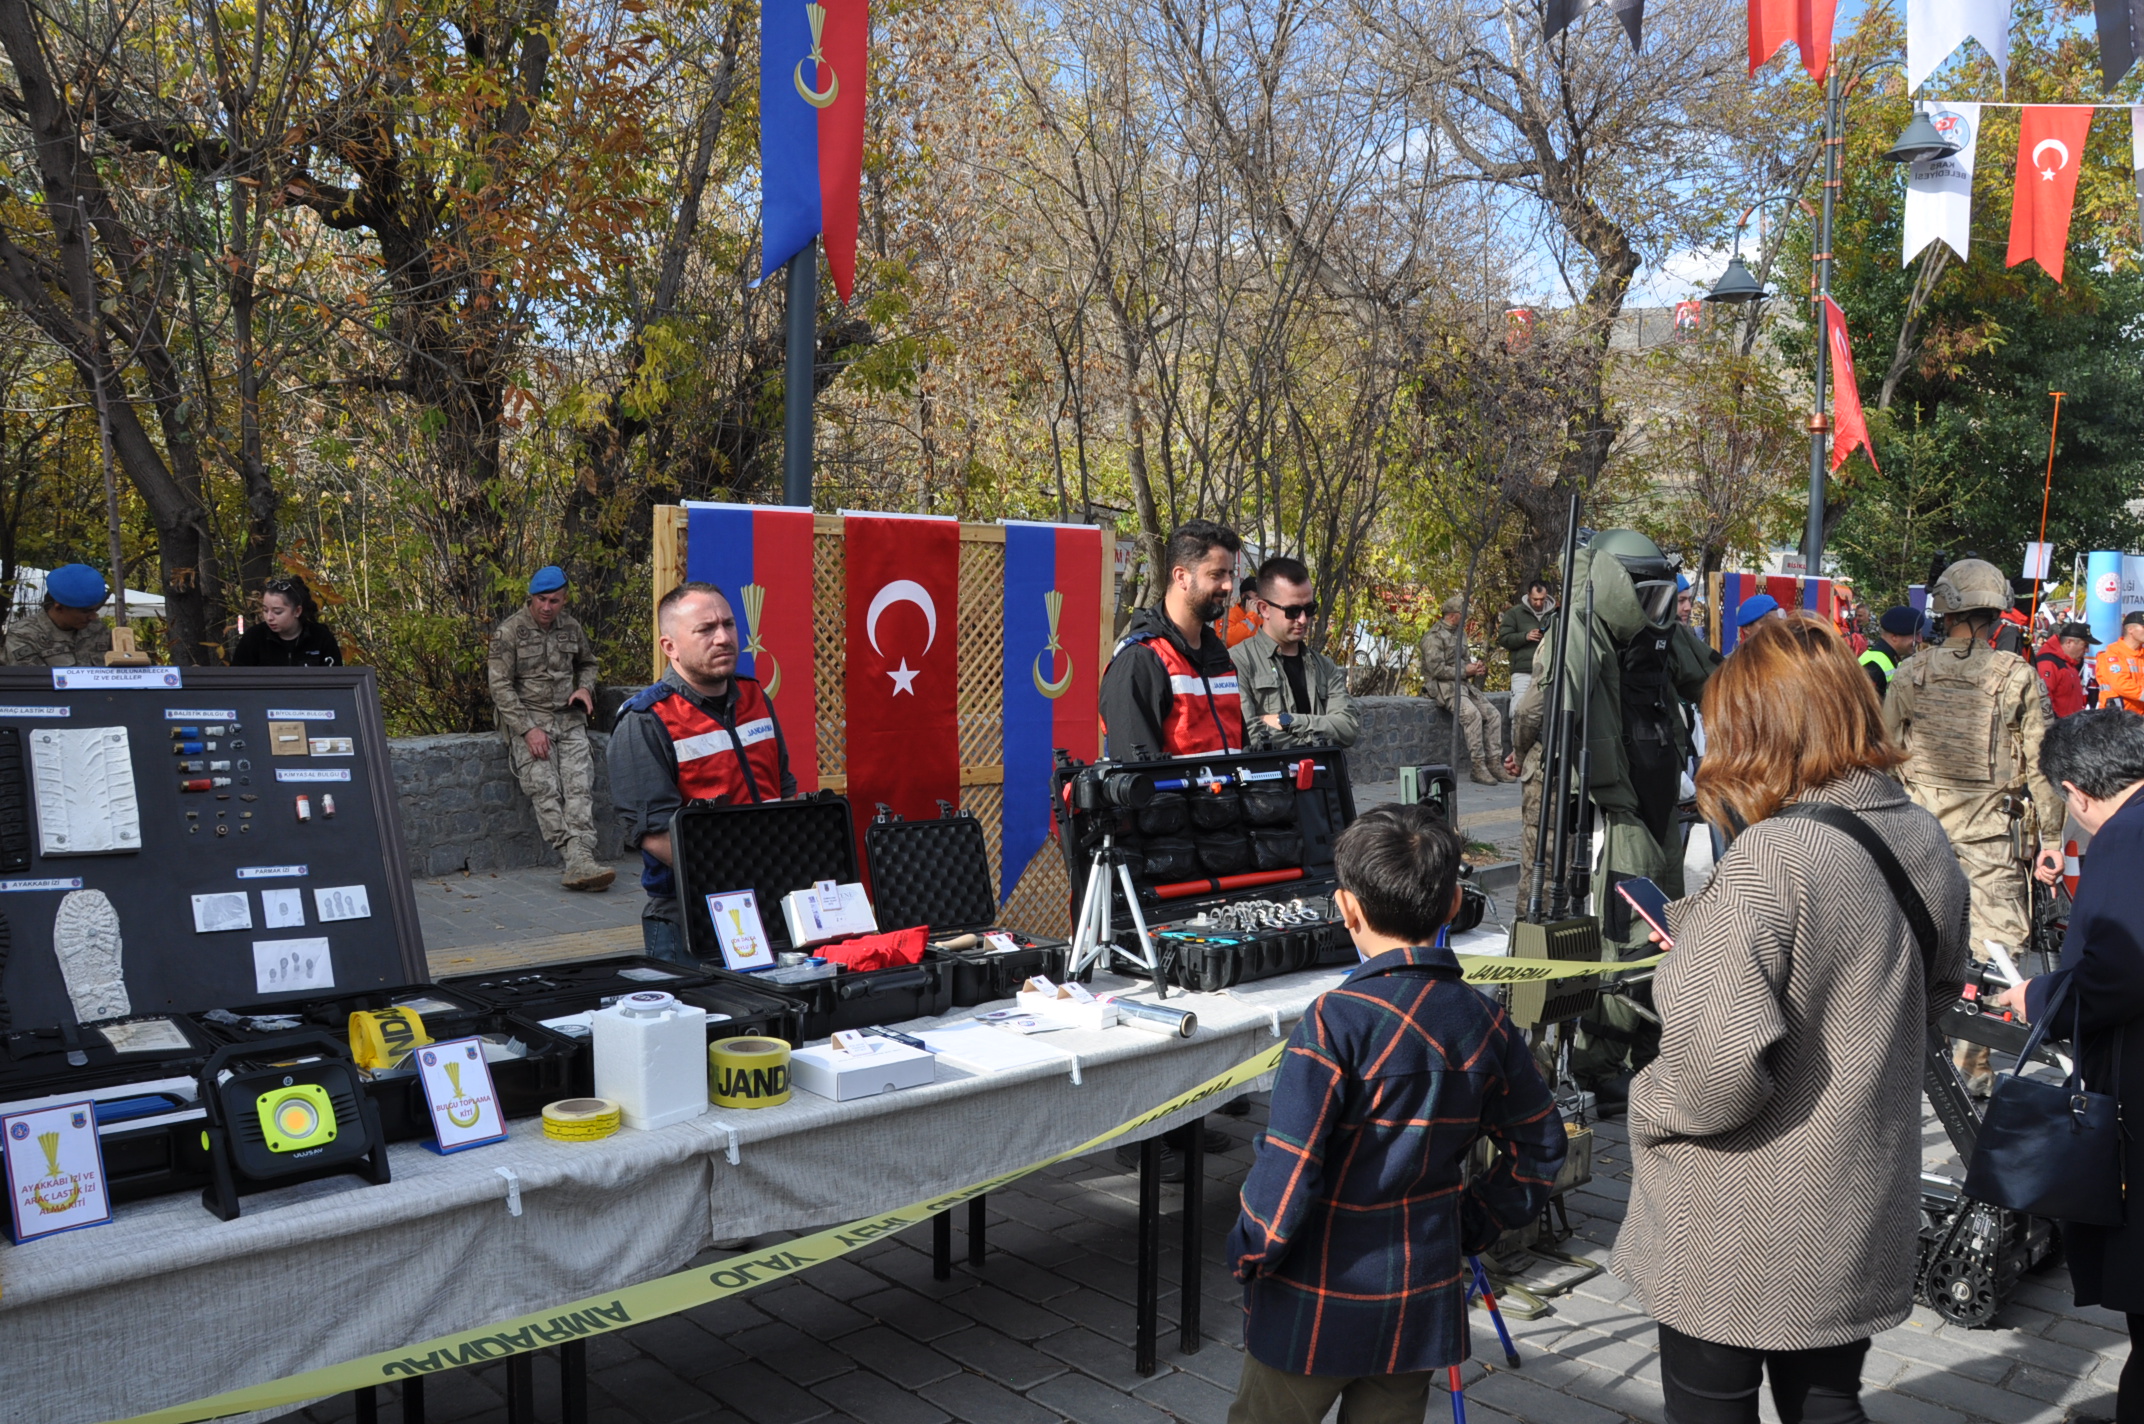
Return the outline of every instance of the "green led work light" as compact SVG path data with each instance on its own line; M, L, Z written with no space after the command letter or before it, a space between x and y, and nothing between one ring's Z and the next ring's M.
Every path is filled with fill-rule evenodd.
M331 1097L325 1088L316 1083L299 1083L262 1093L256 1101L256 1108L266 1147L272 1153L285 1153L317 1148L334 1141L337 1135L337 1117Z

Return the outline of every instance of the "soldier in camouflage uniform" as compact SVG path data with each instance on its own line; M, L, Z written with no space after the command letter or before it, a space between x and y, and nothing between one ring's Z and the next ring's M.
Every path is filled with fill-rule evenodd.
M18 618L6 629L5 660L8 665L53 667L102 666L112 646L111 632L97 613L110 593L102 575L85 564L70 564L51 571L47 578L42 610Z
M546 566L530 578L528 604L502 622L494 635L488 660L489 686L516 775L534 807L544 839L564 858L562 885L571 890L604 891L612 882L616 872L595 860L592 751L586 728L593 711L597 671L595 652L583 627L564 610L566 577L556 566Z
M1420 644L1426 689L1431 699L1458 719L1471 763L1471 779L1478 784L1496 784L1514 779L1503 768L1503 720L1472 679L1481 676L1486 666L1476 658L1459 667L1465 654L1463 632L1459 625L1462 601L1457 594L1445 600L1440 620L1423 637Z
M1930 593L1931 610L1945 622L1946 641L1921 650L1894 672L1883 703L1886 726L1908 755L1899 773L1912 800L1936 817L1948 834L1970 885L1973 954L1986 961L1991 941L2015 956L2031 939L2027 872L2033 858L2058 864L2065 800L2038 769L2041 740L2052 719L2044 686L2024 658L1992 648L1987 639L2013 598L2007 579L1986 561L1969 558L1945 570ZM1958 1066L1977 1093L1993 1085L1987 1048L1961 1042L1956 1049Z

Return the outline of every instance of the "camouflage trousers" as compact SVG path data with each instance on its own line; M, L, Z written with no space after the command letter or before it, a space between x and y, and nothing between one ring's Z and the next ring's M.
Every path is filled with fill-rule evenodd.
M550 757L539 759L529 750L525 737L508 735L506 741L516 778L532 803L543 839L570 864L577 857L593 860L596 840L592 814L594 772L592 747L585 728L576 727L550 732Z
M1501 762L1506 750L1502 717L1481 690L1467 684L1462 687L1456 702L1455 714L1462 730L1466 753L1471 764L1478 767Z
M1953 849L1970 885L1971 952L1975 960L1984 961L1990 958L1986 942L1994 940L2014 956L2031 942L2030 903L2026 880L2028 866L2014 858L2012 843L2007 833L1999 839L1953 840Z

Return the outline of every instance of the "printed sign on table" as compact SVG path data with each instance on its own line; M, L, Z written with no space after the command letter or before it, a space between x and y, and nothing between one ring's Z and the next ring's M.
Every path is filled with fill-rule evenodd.
M11 1238L19 1243L69 1230L108 1223L112 1219L93 1101L84 1101L0 1116L0 1146L4 1146L5 1179L9 1197L8 1226Z
M434 1043L418 1053L419 1068L435 1134L434 1148L443 1154L506 1139L507 1131L484 1057L480 1038L465 1038Z

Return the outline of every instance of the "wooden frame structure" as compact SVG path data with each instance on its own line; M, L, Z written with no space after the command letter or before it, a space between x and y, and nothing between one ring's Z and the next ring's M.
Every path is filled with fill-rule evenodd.
M1004 571L1006 529L1002 524L961 523L959 530L961 558L958 626L960 778L960 805L983 822L994 881L1002 887L1007 870L1002 864ZM845 795L845 517L816 513L813 540L814 630L819 785ZM1002 917L1008 926L1036 934L1068 934L1070 885L1055 841L1046 842L1029 866L1012 868L1017 881ZM683 580L687 566L688 508L665 504L655 509L652 545L653 600ZM1105 666L1114 644L1116 584L1114 530L1101 525L1098 667ZM657 644L651 601L651 681L666 667ZM868 817L872 808L858 807L859 821Z

